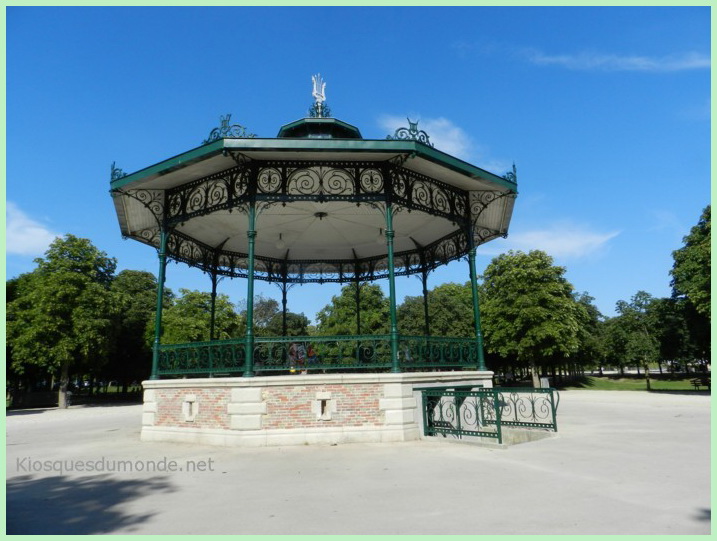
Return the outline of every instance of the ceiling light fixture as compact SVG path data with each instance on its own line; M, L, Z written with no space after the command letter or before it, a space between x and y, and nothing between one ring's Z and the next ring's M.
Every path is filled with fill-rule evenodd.
M278 240L275 245L277 249L281 250L285 248L286 247L286 243L283 241L282 237L282 233L279 233L279 237Z

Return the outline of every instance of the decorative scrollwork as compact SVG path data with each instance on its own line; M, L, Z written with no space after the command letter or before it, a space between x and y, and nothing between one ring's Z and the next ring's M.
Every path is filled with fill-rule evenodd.
M283 176L282 171L274 167L266 167L260 169L257 178L257 190L262 193L268 194L281 192L283 182Z
M332 114L330 107L325 103L313 103L311 107L308 110L308 116L311 118L331 118Z
M352 175L346 170L342 168L325 166L312 166L314 167L298 168L294 169L289 172L287 180L286 193L289 195L299 195L303 196L312 195L317 195L324 196L326 195L337 196L354 195L355 191L355 186Z
M510 182L517 183L517 172L515 164L513 164L512 169L513 170L508 172L502 177Z
M111 181L114 181L127 176L127 175L121 168L117 167L116 166L116 162L112 162L111 167Z
M454 222L463 224L467 222L466 210L468 206L468 195L465 191L402 167L395 167L390 170L392 190L392 195L396 202L410 210L420 210L430 214L444 217Z
M132 190L114 189L111 193L126 197L131 200L136 201L146 208L150 213L158 227L161 226L164 215L165 205L164 194L164 190L154 190L136 189Z
M386 139L391 140L414 140L432 147L435 146L430 141L428 134L422 130L418 130L418 121L413 122L408 117L409 128L401 127L396 130L393 136L387 136Z
M242 203L248 191L249 181L249 166L242 165L202 178L178 187L167 190L167 202L168 208L167 217L171 222L184 221L192 217L224 209L232 210Z
M202 144L207 144L222 138L253 138L257 136L253 133L249 133L245 127L239 124L228 125L231 119L231 114L227 114L226 116L220 116L220 126L211 131L207 139L203 140Z

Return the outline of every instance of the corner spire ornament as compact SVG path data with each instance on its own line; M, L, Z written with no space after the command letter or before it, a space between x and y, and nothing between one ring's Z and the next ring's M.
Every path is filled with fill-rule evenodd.
M413 122L408 117L409 128L401 127L396 130L393 136L387 136L386 140L414 140L425 144L432 147L434 146L430 141L428 134L423 130L418 130L418 121Z
M517 171L515 163L513 163L512 169L513 170L508 172L502 177L505 178L505 179L515 183L517 182Z
M220 126L211 131L207 139L203 140L202 144L206 144L222 138L253 138L257 136L253 133L249 133L245 127L239 124L228 124L231 120L231 114L227 114L224 116L220 116Z
M326 99L325 94L325 90L326 84L320 74L312 75L313 90L312 95L316 101L309 110L309 116L313 118L321 118L328 117L332 114L329 108L325 103Z

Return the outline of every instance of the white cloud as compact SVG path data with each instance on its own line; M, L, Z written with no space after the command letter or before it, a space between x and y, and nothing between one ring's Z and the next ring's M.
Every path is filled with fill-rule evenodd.
M619 235L619 231L604 233L592 231L585 227L565 223L563 224L555 224L547 228L515 232L510 234L506 240L492 243L482 250L486 255L496 255L511 250L519 250L526 252L533 250L541 250L556 258L575 259L596 255L606 248L609 241Z
M29 256L41 255L45 252L49 245L59 234L53 232L45 226L26 215L15 203L7 200L6 207L6 253Z
M679 54L674 54L661 57L654 57L635 55L625 55L607 54L595 52L585 52L574 54L550 55L534 49L523 51L529 62L540 65L554 65L575 70L625 71L658 72L670 72L699 69L709 69L711 65L709 56L694 52Z
M425 131L428 135L431 143L436 149L471 163L485 170L501 175L510 170L512 164L504 160L500 160L489 157L487 151L473 140L463 129L444 117L434 118L421 118L417 116L408 116L414 122L418 119L418 131ZM409 128L408 118L394 115L384 115L378 119L380 126L392 136L399 127Z

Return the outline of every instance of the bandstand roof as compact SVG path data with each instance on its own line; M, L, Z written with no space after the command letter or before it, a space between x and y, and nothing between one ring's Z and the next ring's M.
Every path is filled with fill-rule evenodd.
M111 189L122 235L158 247L160 227L169 228L168 257L219 275L245 276L247 267L247 205L254 200L258 211L256 226L256 277L270 281L307 282L370 280L386 277L385 210L388 203L393 211L396 274L409 274L431 269L467 254L471 235L476 245L507 234L517 190L515 171L500 177L432 147L427 139L363 139L356 127L333 118L306 118L282 126L277 138L221 137L127 176L113 167Z

